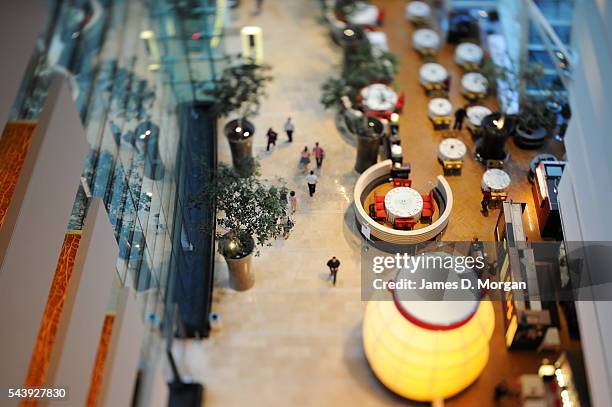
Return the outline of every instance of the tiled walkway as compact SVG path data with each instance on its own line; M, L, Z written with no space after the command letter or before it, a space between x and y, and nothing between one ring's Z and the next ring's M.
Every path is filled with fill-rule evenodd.
M360 255L362 240L354 229L355 222L351 207L352 189L357 176L353 169L356 149L342 138L335 128L333 113L323 110L319 102L321 82L336 72L342 51L329 40L328 30L321 21L320 2L315 0L266 0L261 16L250 15L254 2L243 1L233 26L258 25L263 28L265 60L274 66L275 80L269 88L270 98L263 103L261 115L256 118L255 154L261 159L263 174L270 176L282 175L297 192L299 203L295 229L288 240L277 242L252 262L257 281L251 290L239 293L227 288L227 271L223 260L217 257L213 310L221 314L223 328L204 341L185 343L184 369L206 386L205 406L346 406L412 405L388 392L372 375L363 354L361 339L361 323L365 304L360 301ZM424 114L425 98L415 82L416 56L409 50L409 35L404 20L388 24L391 49L401 54L403 66L397 81L407 92L408 103L402 125L403 143L412 143L407 158L413 162L414 174L424 182L442 172L435 159L436 139ZM497 318L492 359L484 374L474 388L447 405L465 406L484 396L488 400L496 383L502 378L523 371L535 371L538 360L529 354L513 354L511 361L503 345L501 318ZM319 140L327 154L316 195L309 199L305 182L297 167L300 152L306 144L310 148ZM493 217L484 222L479 212L479 200L472 194L459 205L469 205L464 220L455 223L452 216L448 233L451 239L468 238L484 230L492 232ZM334 254L342 261L337 287L331 287L325 263ZM281 134L276 148L270 154L265 151L265 132L270 125ZM285 143L282 125L288 114L294 118L296 129L293 144ZM472 162L463 173L478 180L483 170ZM220 140L220 159L229 163L227 142ZM388 17L397 12L388 5L399 7L401 1L385 1ZM453 188L466 181L460 178L451 182ZM390 19L400 19L404 12Z

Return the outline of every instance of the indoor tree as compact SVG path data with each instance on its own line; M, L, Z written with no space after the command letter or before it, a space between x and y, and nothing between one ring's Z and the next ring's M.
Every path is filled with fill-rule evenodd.
M215 171L204 168L201 175L205 177L204 188L190 198L193 205L198 208L213 207L217 212L217 223L212 231L209 224L201 225L204 233L215 233L219 240L219 250L226 260L230 270L230 280L240 281L232 273L250 273L250 267L235 267L238 262L249 264L251 254L259 255L259 248L266 246L270 246L275 239L288 237L293 225L289 220L287 199L288 191L283 178L269 179L261 177L258 169L259 165L256 161L252 161L253 168L249 176L243 176L231 167L221 163ZM252 281L250 276L245 280Z
M356 104L358 93L360 89L373 83L384 83L389 84L393 82L398 70L398 56L388 51L373 50L369 44L365 44L345 53L344 59L341 70L341 76L337 78L333 77L326 80L322 86L322 93L321 102L325 108L335 107L341 104L341 97L346 95L350 98L353 104Z
M213 104L213 110L216 115L227 117L234 114L238 117L229 121L224 128L224 132L229 142L234 166L240 175L248 176L249 161L252 157L252 139L256 127L247 119L258 114L262 98L267 97L266 86L274 78L270 75L271 67L266 64L255 64L251 62L245 63L241 56L235 57L227 56L228 65L214 81L201 84L200 89L202 93L210 98Z
M272 69L270 65L264 64L244 63L240 56L227 56L228 66L224 69L219 77L213 81L212 86L205 88L202 84L201 89L204 94L212 99L214 103L214 109L217 115L227 117L232 113L236 113L241 123L245 120L258 114L260 109L261 99L267 96L265 87L273 78L270 73Z

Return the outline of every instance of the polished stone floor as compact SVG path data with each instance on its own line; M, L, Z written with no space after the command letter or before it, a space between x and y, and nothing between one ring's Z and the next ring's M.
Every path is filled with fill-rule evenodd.
M240 294L228 288L226 267L222 258L217 257L213 310L221 314L223 327L206 340L185 342L182 348L182 371L206 386L205 406L343 406L416 405L393 395L378 382L369 369L362 350L361 325L365 303L360 301L360 254L363 240L356 231L352 208L352 189L357 176L353 169L356 148L335 129L333 112L324 110L319 102L321 82L337 73L341 50L330 41L327 28L322 22L320 2L315 0L266 0L261 15L252 15L253 2L243 0L232 20L232 26L257 25L263 28L265 60L273 65L275 80L269 87L269 98L263 103L261 113L256 119L255 153L260 159L264 176L284 176L290 188L296 190L299 202L294 231L288 239L276 242L254 259L255 287ZM397 83L399 88L406 92L407 104L401 120L401 134L407 160L412 162L414 183L426 185L443 172L436 158L437 145L442 136L434 133L426 116L426 98L419 87L416 74L420 61L410 46L411 27L403 20L403 1L384 0L388 21L385 27L391 49L402 57ZM480 178L484 169L469 157L461 176L449 178L457 201L444 239L449 240L471 239L475 234L483 239L492 238L497 211L486 218L480 214ZM499 304L494 304L497 316L490 362L480 379L468 390L446 404L455 406L489 405L494 386L502 379L536 371L540 356L519 352L509 353L505 350ZM309 198L305 181L298 167L299 155L304 146L312 147L319 140L327 155L315 197ZM529 158L536 153L521 151L511 146L512 161L508 167L513 181L509 197L531 203L530 187L525 178ZM325 262L335 254L341 261L337 287L331 287ZM272 152L265 152L265 132L270 125L282 135ZM285 142L282 126L287 116L293 116L296 128L293 144ZM229 147L221 138L219 154L221 160L229 162ZM444 49L439 59L452 68L452 48ZM236 47L238 39L229 37L227 48ZM455 89L452 95L453 103L463 102ZM529 230L537 233L532 212ZM466 133L462 139L471 143Z

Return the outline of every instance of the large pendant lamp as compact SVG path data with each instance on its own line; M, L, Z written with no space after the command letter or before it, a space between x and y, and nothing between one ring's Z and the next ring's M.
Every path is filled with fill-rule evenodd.
M494 327L494 313L492 304L487 300L459 301L402 301L393 296L393 301L370 301L366 308L363 326L363 341L366 357L374 373L381 382L392 391L403 397L417 401L433 401L442 400L454 396L466 388L476 380L486 366L489 356L489 343Z

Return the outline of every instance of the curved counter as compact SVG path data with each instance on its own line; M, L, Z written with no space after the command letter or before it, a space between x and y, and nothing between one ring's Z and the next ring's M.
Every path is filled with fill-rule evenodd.
M355 184L354 193L354 200L355 214L360 230L363 225L370 229L370 239L383 241L394 244L415 244L426 241L433 240L443 232L447 226L453 205L453 196L450 186L443 176L438 176L436 185L433 189L434 195L440 214L438 218L428 226L414 230L398 230L379 224L371 218L363 207L363 203L368 194L377 186L387 181L390 175L392 164L391 160L386 160L372 166L362 173Z

